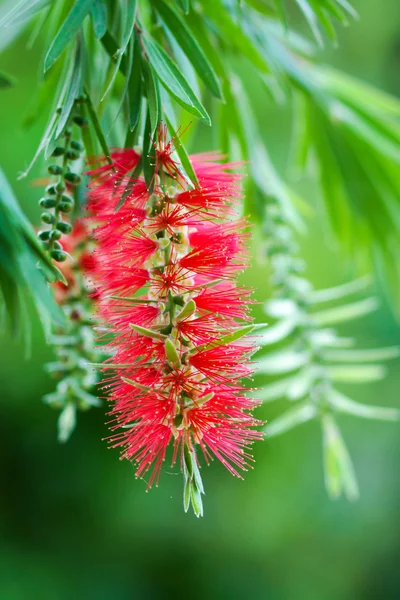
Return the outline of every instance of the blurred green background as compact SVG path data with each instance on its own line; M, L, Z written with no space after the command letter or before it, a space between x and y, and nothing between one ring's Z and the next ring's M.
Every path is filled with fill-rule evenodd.
M189 598L293 600L363 600L400 598L400 523L400 426L342 417L339 422L355 463L361 490L359 503L329 502L323 486L321 435L318 423L307 424L282 437L255 446L256 468L242 481L232 478L218 463L203 469L206 488L205 517L200 520L182 510L182 479L165 471L159 488L145 494L146 482L135 480L133 467L127 462L118 462L118 452L106 450L105 407L80 415L78 427L67 445L56 444L56 414L40 400L54 385L43 370L43 363L52 359L51 349L46 346L34 313L33 356L25 360L23 346L9 337L2 338L0 349L1 410L0 423L2 476L0 517L1 527L0 600L108 600ZM325 49L324 60L400 96L400 5L398 0L359 0L353 3L362 17L348 29L339 31L339 49ZM17 174L27 166L37 147L43 122L24 133L19 126L34 89L41 49L25 50L26 38L22 38L0 58L0 67L18 78L17 88L1 93L1 162L27 215L36 225L40 221L37 201L41 191L32 186L32 180L43 175L43 163L36 165L30 180L16 181ZM351 279L355 271L339 257L319 207L314 186L303 182L300 190L316 208L306 236L301 241L310 279L319 288ZM397 344L399 329L380 290L382 307L375 315L341 329L347 335L357 335L361 348ZM283 172L289 147L287 107L276 108L261 96L256 101L273 160ZM361 385L351 392L356 400L391 406L400 405L398 394L400 377L398 360L383 383ZM252 268L243 280L256 288L257 299L265 300L269 293L267 266L257 245ZM283 411L283 402L261 408L258 416L269 419ZM200 147L193 141L191 150L204 149L211 138L201 131Z

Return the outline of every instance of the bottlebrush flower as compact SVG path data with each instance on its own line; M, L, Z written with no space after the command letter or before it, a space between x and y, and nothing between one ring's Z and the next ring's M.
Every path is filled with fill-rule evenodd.
M215 456L236 477L251 464L250 445L263 436L253 428L261 423L249 413L259 402L245 396L240 380L253 372L250 358L255 349L254 341L242 338L254 327L243 321L249 321L250 291L236 285L236 278L249 262L244 246L248 238L245 220L232 220L240 193L240 175L231 172L232 165L222 163L218 154L201 154L190 157L199 181L198 187L191 188L172 157L173 143L166 140L166 129L160 125L155 151L156 173L151 194L140 177L132 186L128 172L139 158L130 150L115 150L112 156L117 168L103 165L91 171L88 205L98 224L94 232L97 243L95 281L100 291L99 316L113 335L110 343L116 353L103 370L111 368L115 374L106 381L112 403L111 446L122 448L122 457L137 464L137 477L149 475L148 486L158 482L168 446L173 446L173 462L178 460L184 475L184 505L186 511L191 503L197 516L202 514L201 496L204 492L199 470L199 453L208 462Z

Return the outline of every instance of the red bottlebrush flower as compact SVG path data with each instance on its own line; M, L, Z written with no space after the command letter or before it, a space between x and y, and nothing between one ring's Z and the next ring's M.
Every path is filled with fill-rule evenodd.
M97 224L94 234L97 240L95 281L101 292L99 315L114 337L106 341L116 350L113 359L105 368L113 368L115 373L105 382L110 390L112 425L111 444L122 448L122 456L136 463L138 478L150 473L148 484L157 483L168 445L173 444L173 462L178 459L185 478L185 510L191 501L197 515L201 514L202 486L196 449L209 461L212 456L218 458L234 476L248 467L251 460L249 445L263 436L253 428L261 423L248 414L258 402L245 396L239 380L252 374L250 358L255 348L252 342L239 339L252 328L242 323L249 320L250 291L236 285L235 277L247 265L245 220L230 220L235 211L234 205L240 196L240 175L231 172L232 165L220 164L220 155L206 154L193 157L193 165L200 183L198 187L190 189L173 157L174 140L167 142L165 127L160 127L155 145L157 179L151 196L140 178L127 190L126 169L133 161L131 151L113 151L120 164L114 171L105 164L92 171L88 204ZM116 211L123 194L126 202Z

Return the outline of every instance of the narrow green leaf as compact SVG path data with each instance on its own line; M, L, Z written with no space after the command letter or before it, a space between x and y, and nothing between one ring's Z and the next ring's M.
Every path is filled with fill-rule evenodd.
M178 156L184 171L188 178L193 184L195 187L199 185L198 179L191 162L189 157L182 143L176 142L175 150ZM171 138L178 136L178 131L174 129L167 115L164 110L164 117L168 127L169 133L170 131Z
M329 496L334 499L339 497L343 490L350 501L358 500L359 495L358 486L353 467L348 451L340 432L334 420L331 415L325 414L322 419L323 437L324 461L325 484Z
M84 55L82 46L83 42L81 34L77 38L76 51L71 57L71 67L70 72L67 78L68 83L66 96L63 102L61 112L55 132L55 137L57 137L61 134L68 122L76 98L80 96L83 90L84 70Z
M384 361L394 359L400 356L400 346L393 346L391 347L373 349L360 349L326 350L323 355L325 360L332 362L353 363L353 362L366 363L378 361Z
M101 99L102 102L109 92L113 86L116 77L120 68L121 63L128 46L134 30L135 20L136 16L137 0L127 0L127 9L125 17L125 26L121 44L120 46L112 57L113 63L113 73L105 91ZM125 74L129 77L129 72L125 69Z
M55 131L58 116L55 112L51 118L46 129L38 148L31 162L25 171L18 176L18 180L26 177L29 173L43 151L50 141Z
M298 324L298 320L296 316L291 318L283 319L274 325L270 326L265 332L261 332L258 339L260 346L268 346L279 342L287 338L295 329Z
M121 377L121 380L125 382L127 384L131 386L146 392L149 392L153 390L150 387L146 386L145 386L129 378L123 377Z
M316 40L321 47L323 47L323 40L320 33L319 28L319 24L317 16L314 11L309 1L307 0L295 0L302 11L311 29Z
M104 155L107 160L109 164L113 164L108 146L100 123L97 117L97 115L88 93L87 89L85 89L86 99L86 103L90 119L93 125L95 132Z
M137 0L127 0L127 11L126 16L125 27L123 36L121 46L116 54L124 54L128 46L130 40L133 33L136 17L137 4Z
M195 313L196 309L196 305L195 301L191 299L185 305L180 312L176 318L178 319L176 320L181 320L186 318L190 316Z
M315 406L310 404L304 404L295 407L287 411L282 415L265 426L263 430L266 438L271 438L285 433L298 426L315 418L317 414L317 410Z
M345 322L356 318L361 317L374 311L378 308L378 301L374 298L369 298L360 301L314 313L312 313L312 317L315 321L317 323L322 326L335 324Z
M190 6L190 0L176 0L177 4L182 11L186 14L189 12Z
M109 56L112 59L118 51L118 45L116 41L109 31L107 31L101 39L101 43ZM127 63L126 56L122 55L120 56L121 60L119 62L119 69L124 76L127 72Z
M286 32L288 29L288 25L285 10L283 4L283 0L274 0L274 4L278 15L285 28Z
M131 323L130 322L130 327L135 331L141 335L154 339L161 340L165 340L166 336L156 331L142 327L138 325Z
M181 365L180 364L180 359L179 355L175 346L170 338L167 338L165 342L165 349L166 357L169 363L173 366Z
M154 179L155 165L150 155L151 150L152 146L152 129L150 115L148 108L144 132L143 135L142 160L142 164L143 172L147 188L151 192L154 185ZM154 131L154 138L158 132Z
M143 72L146 92L148 104L148 108L151 126L151 135L153 135L157 128L160 121L160 98L158 86L159 86L158 82L147 62L144 60L142 66Z
M94 0L76 0L71 10L52 43L45 58L44 65L44 71L48 70L52 65L60 56L66 48L69 43L75 36L82 25L83 21L90 11L92 7Z
M187 57L206 86L215 97L219 99L223 99L222 91L218 80L213 68L199 45L193 35L180 16L176 11L162 0L159 0L156 4L156 9L165 24Z
M130 130L133 131L137 124L138 124L141 112L142 92L142 70L140 54L140 48L136 35L135 38L133 56L133 63L130 75L128 87L129 115L129 122Z
M355 401L335 390L331 390L328 397L330 405L336 410L351 415L362 418L375 420L396 421L400 420L400 410L396 408L383 407L364 404Z
M317 303L326 302L343 298L363 290L371 283L371 276L365 276L350 282L329 288L320 290L312 290L307 296L307 300L313 304Z
M386 375L386 369L380 365L375 365L345 365L331 366L327 367L328 376L334 381L345 383L364 383L382 380Z
M14 3L12 9L6 12L0 19L0 28L7 28L13 25L20 23L26 24L33 16L39 12L49 4L50 0L21 0L20 2Z
M234 342L251 333L254 329L256 325L247 325L239 329L216 340L210 341L188 351L190 355L205 351Z
M163 85L174 98L180 104L189 112L197 117L202 119L206 124L211 125L210 117L204 107L194 93L192 89L183 77L179 69L176 64L159 44L148 36L142 38L150 62L153 68Z
M191 482L189 478L186 478L184 484L184 500L183 505L184 503L184 509L185 513L188 512L189 506L190 508L191 494Z
M69 402L62 411L59 417L58 422L58 440L61 444L67 442L69 438L76 426L76 406L72 403Z
M201 496L201 492L197 489L196 483L192 482L191 493L191 500L193 509L196 517L198 517L198 518L203 516L203 505Z
M93 27L95 35L97 39L101 39L105 34L107 30L107 5L105 0L94 0L93 4L91 8L91 15L93 23Z

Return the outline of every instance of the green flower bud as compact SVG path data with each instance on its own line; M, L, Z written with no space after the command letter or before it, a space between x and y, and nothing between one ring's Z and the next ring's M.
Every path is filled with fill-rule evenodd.
M59 181L61 182L58 182L55 188L57 193L61 193L65 191L66 187L64 182L63 181Z
M50 231L48 230L42 230L44 231L40 231L38 234L39 239L43 241L49 240L50 235Z
M72 140L70 145L72 149L76 150L80 152L84 151L83 150L83 146L79 141L73 140Z
M41 221L47 224L51 224L55 222L55 218L52 214L45 212L41 214Z
M49 239L53 240L57 240L61 238L62 237L62 233L59 230L55 229L56 230L52 230L50 233Z
M64 213L68 213L71 212L73 208L73 203L61 202L59 206L59 210Z
M55 261L60 262L64 262L67 258L67 254L64 252L60 250L52 250L50 253L51 256Z
M66 154L66 158L70 160L76 160L80 158L80 154L78 151L74 150L68 150Z
M54 241L53 244L53 249L55 249L62 250L63 248L60 242L58 241Z
M80 127L84 127L88 125L88 120L84 117L78 115L73 118L73 122L78 126Z
M50 165L48 168L48 173L52 175L61 175L63 172L63 170L61 166L57 165Z
M45 190L48 195L55 195L57 194L56 187L54 184L51 184L45 188L47 189Z
M57 202L55 198L42 198L39 202L40 207L47 209L55 207Z
M56 228L63 233L66 234L70 233L72 231L72 227L70 223L60 221L60 222L57 223Z
M57 146L53 151L51 156L56 157L62 156L65 152L65 150L63 147Z
M67 182L73 185L78 185L81 181L81 179L80 175L77 174L72 172L67 172L66 174L65 172L64 178Z

